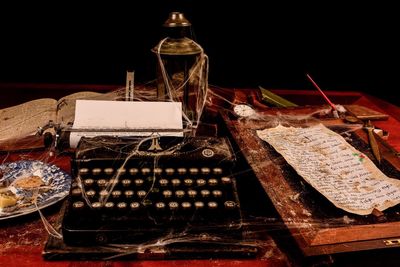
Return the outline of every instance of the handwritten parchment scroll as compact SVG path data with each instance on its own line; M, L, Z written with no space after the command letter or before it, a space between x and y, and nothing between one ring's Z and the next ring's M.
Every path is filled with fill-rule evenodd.
M257 131L259 137L273 146L297 172L301 176L312 186L322 194L337 207L349 212L361 215L370 214L374 208L381 211L400 203L400 181L386 176L374 164L370 159L345 141L340 135L330 130L321 124L305 128L284 127L280 125L276 127Z

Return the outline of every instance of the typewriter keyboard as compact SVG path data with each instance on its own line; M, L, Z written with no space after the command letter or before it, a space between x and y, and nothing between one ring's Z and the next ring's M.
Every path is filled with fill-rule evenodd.
M123 162L113 161L102 161L101 167L83 163L75 170L76 178L72 185L63 223L64 241L69 244L131 243L142 242L150 238L173 232L180 233L184 232L197 233L223 233L240 229L241 225L240 205L237 194L235 178L230 174L228 167L195 165L185 167L179 166L165 166L156 167L149 165L129 162L121 168Z

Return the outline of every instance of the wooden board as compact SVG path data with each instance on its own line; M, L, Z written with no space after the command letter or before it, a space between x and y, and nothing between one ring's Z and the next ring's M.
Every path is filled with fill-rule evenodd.
M256 136L256 130L271 127L271 121L263 119L263 115L269 116L278 114L290 115L297 114L307 114L322 107L304 107L285 109L271 109L263 112L260 119L249 119L237 118L228 113L221 114L232 136L263 187L286 226L305 256L329 254L370 249L400 247L400 205L374 215L362 216L349 213L337 208L323 196L303 180L270 145ZM379 140L383 161L379 168L390 177L400 179L400 161L398 156L385 144L383 140ZM352 133L351 144L374 160L367 142L367 136L364 130L360 129ZM321 119L326 126L338 129L345 123L341 120Z

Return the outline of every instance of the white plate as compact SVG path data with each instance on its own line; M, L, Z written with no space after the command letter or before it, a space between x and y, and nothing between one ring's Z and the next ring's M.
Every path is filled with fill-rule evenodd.
M37 205L39 209L41 209L56 203L64 198L68 195L71 183L71 176L56 166L44 163L40 161L23 160L23 161L12 162L3 164L0 165L0 170L3 175L0 179L0 183L9 185L9 188L19 199L16 206L4 208L0 211L0 220L19 216L38 211L34 204L27 200L32 198L33 194L37 194ZM39 176L48 190L39 190L39 194L36 190L23 189L13 186L13 182L18 179L34 175Z

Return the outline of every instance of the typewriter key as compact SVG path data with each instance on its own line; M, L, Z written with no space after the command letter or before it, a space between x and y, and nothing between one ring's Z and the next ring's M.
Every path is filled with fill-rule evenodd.
M82 195L82 190L79 188L74 188L73 190L72 188L71 195L77 197L78 197Z
M111 194L113 198L119 198L121 196L122 192L119 190L115 190L114 192L113 190Z
M186 174L187 170L186 168L178 168L177 171L179 175L183 175Z
M172 191L168 190L164 190L163 193L162 193L165 198L169 198L172 197L172 193L173 195Z
M197 195L197 191L193 190L188 190L188 196L192 198L196 197Z
M102 190L99 192L99 196L102 198L107 197L109 193L107 190Z
M177 190L175 193L176 197L179 198L183 198L185 195L185 191L181 190Z
M166 206L164 202L157 202L155 205L156 209L159 210L164 210Z
M197 179L196 182L197 185L200 186L204 186L206 184L206 180L202 179Z
M159 182L160 186L163 186L164 187L168 185L169 181L166 179L160 179Z
M129 171L130 175L135 175L139 172L138 168L130 168Z
M227 185L232 183L230 182L232 182L230 177L222 177L221 180L222 184Z
M206 167L202 167L204 168L201 168L201 173L205 175L207 175L211 172L210 168Z
M95 202L91 204L92 208L97 210L101 209L102 205L100 202Z
M214 178L208 180L208 184L211 186L216 186L218 184L218 180Z
M142 179L135 179L134 182L136 186L142 186L144 184L144 180Z
M140 207L140 203L138 202L134 202L130 203L130 208L133 210L138 210Z
M89 187L93 186L94 182L94 180L92 179L85 179L84 181L84 185L85 187Z
M157 175L161 175L163 171L163 169L161 168L154 168L153 171L154 174Z
M92 170L92 174L95 175L99 175L101 172L101 168L93 168Z
M71 184L71 188L73 188L78 187L78 182L75 181Z
M191 175L195 175L199 173L199 169L197 168L191 168L190 167L189 172Z
M187 186L192 186L193 184L193 180L191 179L184 179L184 185Z
M209 202L208 201L208 205L207 203L209 209L217 209L218 207L218 203L213 201Z
M83 209L85 205L83 201L76 201L78 202L74 202L72 205L73 208L79 210Z
M110 210L114 208L115 204L112 202L106 202L104 206L107 210Z
M187 210L191 208L192 204L189 202L182 202L181 205L184 210Z
M182 182L178 179L173 179L171 180L172 186L176 187L180 185L181 183Z
M194 205L196 209L200 209L204 208L204 202L200 201L196 201L194 204Z
M223 171L222 168L216 167L218 168L213 168L213 172L215 175L219 175L222 174Z
M172 168L167 168L166 167L165 172L167 175L172 175L174 173L174 169Z
M89 169L87 168L80 168L78 172L79 175L87 175L89 173Z
M224 205L226 209L234 209L236 207L236 203L233 201L225 201Z
M105 174L108 175L112 175L114 171L114 169L112 168L105 168L104 171Z
M131 180L129 179L123 179L121 182L121 184L125 187L127 187L131 185Z
M134 194L134 191L132 190L126 190L124 193L125 197L128 198L132 198Z
M119 202L117 205L118 210L120 210L121 211L126 209L127 207L127 203L123 202Z
M92 198L96 195L96 191L92 190L88 190L90 191L86 191L86 193L87 197Z
M107 180L105 179L101 179L97 180L97 185L100 187L105 187L107 183Z
M147 194L147 192L143 190L141 190L137 192L138 197L140 198L144 198Z
M143 175L147 175L150 174L151 170L150 168L143 168L142 167L141 172Z
M119 179L113 178L112 177L109 181L109 184L114 186L118 184Z
M177 210L179 206L178 202L169 202L168 205L171 211L172 210Z
M212 193L215 198L220 198L222 195L222 191L220 190L213 190Z
M201 190L201 192L200 192L202 196L202 197L206 198L210 196L210 191L208 190Z
M121 168L117 169L117 174L120 175L124 175L126 173L126 169L124 168Z

